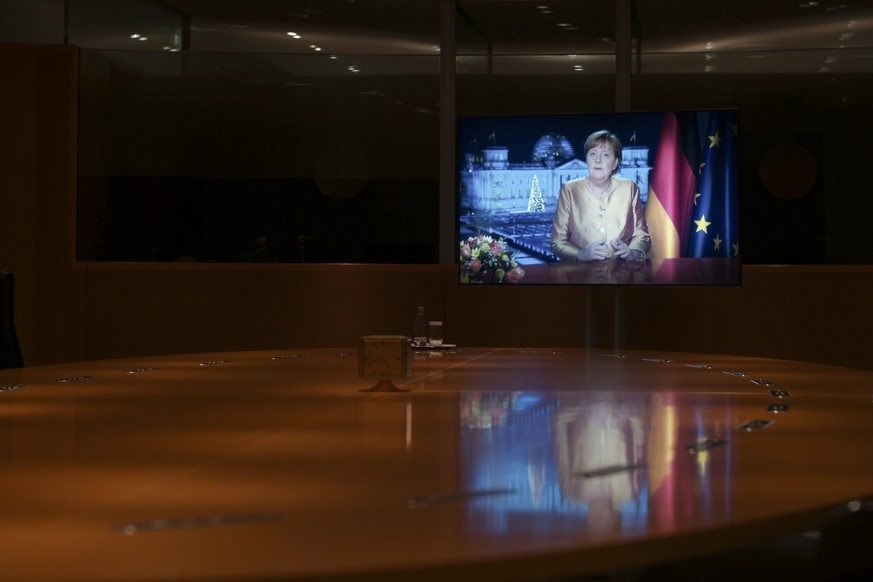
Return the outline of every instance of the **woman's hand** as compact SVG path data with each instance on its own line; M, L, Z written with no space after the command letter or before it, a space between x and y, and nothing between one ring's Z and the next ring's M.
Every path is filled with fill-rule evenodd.
M607 242L605 239L601 239L588 247L583 249L580 249L576 256L577 261L585 262L608 259L609 251L607 247Z
M643 252L637 249L629 249L627 244L620 240L610 240L610 245L613 249L615 257L627 260L642 260L646 257Z

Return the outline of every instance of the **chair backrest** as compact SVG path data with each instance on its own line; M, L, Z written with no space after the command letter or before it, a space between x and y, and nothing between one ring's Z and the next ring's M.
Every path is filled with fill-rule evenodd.
M837 582L862 581L873 580L873 525L873 502L867 501L866 503L854 502L859 504L860 508L837 517L823 527L817 550L815 579Z
M14 276L9 272L0 269L0 369L17 368L23 367L23 359L14 322Z

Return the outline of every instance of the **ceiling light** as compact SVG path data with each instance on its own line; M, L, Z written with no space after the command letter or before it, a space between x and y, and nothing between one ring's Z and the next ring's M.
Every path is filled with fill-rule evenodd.
M287 32L286 34L289 36L295 39L301 39L302 37L298 33L291 31Z

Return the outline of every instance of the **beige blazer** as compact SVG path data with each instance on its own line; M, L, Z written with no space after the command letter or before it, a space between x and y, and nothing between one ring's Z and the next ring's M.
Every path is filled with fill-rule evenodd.
M575 262L578 251L591 245L602 239L608 241L621 240L628 244L629 248L639 250L646 255L651 247L651 241L638 188L632 180L612 176L613 188L609 195L599 200L588 191L584 178L568 181L561 188L550 237L550 247L553 253L564 261ZM613 258L613 250L609 247L610 258Z

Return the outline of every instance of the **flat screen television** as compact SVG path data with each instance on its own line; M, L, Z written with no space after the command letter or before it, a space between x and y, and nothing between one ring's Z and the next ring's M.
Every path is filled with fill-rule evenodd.
M457 227L459 279L462 284L707 285L737 286L741 284L737 143L739 112L734 109L711 110L460 117L457 126ZM619 142L596 140L591 152L620 149L620 160L587 159L586 142L591 135L604 130Z

